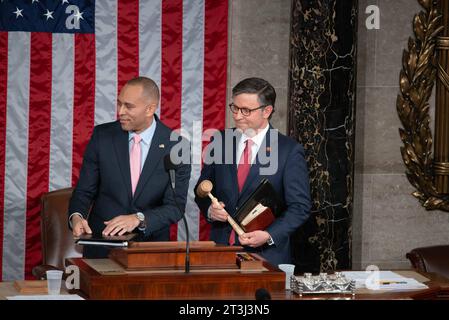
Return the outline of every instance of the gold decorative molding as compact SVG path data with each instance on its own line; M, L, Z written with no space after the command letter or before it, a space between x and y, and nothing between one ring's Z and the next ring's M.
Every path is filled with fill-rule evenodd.
M442 175L449 175L449 163L447 162L434 162L434 170L435 174Z
M437 38L437 49L440 50L445 50L449 49L449 37L442 37L442 36Z
M417 190L413 193L427 210L442 210L449 211L449 123L447 119L449 115L449 77L447 73L449 53L449 37L445 34L439 38L440 33L449 23L447 23L448 18L439 14L438 4L442 7L442 12L448 12L449 0L434 1L430 0L417 0L424 9L414 17L413 26L415 38L409 38L408 50L404 50L400 75L400 93L397 98L396 106L403 128L399 128L400 137L403 143L401 150L402 157L406 167L406 174L409 181ZM429 100L438 70L438 81L437 85L435 121L435 159L432 158L432 134L430 129Z

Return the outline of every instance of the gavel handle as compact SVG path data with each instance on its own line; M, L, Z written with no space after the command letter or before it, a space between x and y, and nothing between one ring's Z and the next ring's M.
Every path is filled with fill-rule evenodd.
M232 217L228 214L227 216L227 220L228 222L236 233L240 236L241 235L245 232L244 231ZM220 205L217 198L215 198L209 191L208 195L212 202L216 205Z
M233 230L240 236L245 233L244 232L243 229L239 226L237 222L228 214L227 219L228 223L232 226Z

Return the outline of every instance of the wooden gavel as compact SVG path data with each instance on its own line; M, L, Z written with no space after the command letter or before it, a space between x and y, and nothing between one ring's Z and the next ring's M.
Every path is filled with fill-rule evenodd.
M207 196L210 198L213 204L220 206L218 199L214 197L211 193L213 186L212 182L208 180L204 180L198 185L197 190L197 194L198 196L203 198ZM245 232L243 230L233 218L226 212L227 214L227 219L228 223L232 226L233 230L240 236ZM224 207L223 210L225 210Z

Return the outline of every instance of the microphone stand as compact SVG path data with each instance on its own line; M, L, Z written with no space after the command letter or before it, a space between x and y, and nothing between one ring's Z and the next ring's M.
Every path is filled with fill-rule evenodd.
M185 273L189 273L190 271L190 255L189 236L189 231L187 222L185 217L185 213L181 210L179 205L176 199L175 186L174 188L175 181L171 181L172 179L170 175L170 186L172 191L175 204L180 213L182 213L182 218L185 226L186 232L186 247L185 268Z

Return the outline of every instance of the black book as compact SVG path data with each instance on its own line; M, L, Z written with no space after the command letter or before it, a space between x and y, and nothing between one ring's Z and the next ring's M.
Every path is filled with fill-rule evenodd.
M123 247L127 247L129 242L138 235L134 233L130 233L120 236L106 236L94 234L82 234L79 238L75 240L75 243L79 245L97 245L102 246Z
M249 232L257 230L264 230L273 222L276 217L280 216L285 209L283 202L279 197L268 179L264 178L252 194L247 198L243 204L238 210L236 214L236 220L245 232Z

